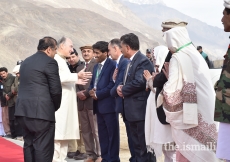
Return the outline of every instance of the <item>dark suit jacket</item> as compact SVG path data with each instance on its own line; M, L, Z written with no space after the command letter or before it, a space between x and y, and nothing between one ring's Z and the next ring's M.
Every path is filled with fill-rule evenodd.
M124 58L124 57L123 55L120 59L118 67L118 72L117 77L115 82L115 86L111 89L110 93L112 97L115 97L116 101L116 107L115 109L117 113L122 113L122 115L124 111L123 110L123 98L119 97L119 95L117 93L117 88L120 83L123 82L124 73L126 69L128 63L128 59Z
M131 62L127 77L126 82L122 89L122 91L124 98L124 108L125 116L126 120L132 122L137 121L141 121L145 120L145 116L147 100L150 91L146 91L146 81L143 75L144 70L148 70L151 74L154 70L154 69L153 65L145 55L144 55L139 51L138 51Z
M76 85L76 91L78 92L83 90L87 90L84 93L87 98L83 101L78 98L78 110L80 111L84 109L84 105L87 109L92 110L93 110L93 101L92 97L90 97L88 88L89 88L91 80L90 78L88 82L86 85ZM96 61L95 59L92 59L88 65L88 66L85 70L86 72L90 72L93 73L94 66L95 66L97 62ZM77 73L82 70L85 66L85 64L82 64L78 66L76 72L77 70Z
M110 91L114 86L115 85L112 79L112 76L114 71L116 67L116 63L112 60L109 58L107 58L99 76L98 80L96 94L97 98L98 99L93 101L93 107L94 113L99 113L103 114L116 112L115 111L115 98L110 95ZM98 64L97 63L94 67L93 74L89 89L90 90L94 88L94 84L97 70L98 66Z
M59 75L58 70L58 66L57 61L47 56L44 52L39 51L33 55L29 57L21 64L20 71L20 84L18 92L18 96L16 104L15 116L22 116L30 118L41 119L51 121L55 121L55 111L59 108L61 103L62 89Z

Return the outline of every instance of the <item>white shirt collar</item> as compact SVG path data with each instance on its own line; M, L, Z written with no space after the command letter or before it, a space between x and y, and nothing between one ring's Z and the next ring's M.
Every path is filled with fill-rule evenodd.
M107 58L99 64L103 65L101 66L103 67L107 59Z
M122 56L122 53L116 61L116 62L118 65Z
M132 61L134 57L137 53L138 51L139 53L139 49L130 59Z

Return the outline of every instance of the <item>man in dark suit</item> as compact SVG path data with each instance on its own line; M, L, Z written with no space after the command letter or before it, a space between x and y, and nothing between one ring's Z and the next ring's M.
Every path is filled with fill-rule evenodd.
M150 91L146 91L146 81L143 75L144 70L148 69L152 73L154 70L153 64L149 60L148 58L139 51L139 39L135 34L131 33L124 35L120 38L121 42L121 49L123 54L125 58L129 58L130 62L127 66L124 77L123 85L118 85L117 92L120 97L124 97L124 115L130 126L131 134L132 140L133 138L135 152L136 162L148 162L157 161L153 154L147 152L145 140L145 130L144 132L145 124L145 118L147 99Z
M90 85L91 79L89 79L89 82L85 85L77 85L76 87L78 102L78 109L79 117L81 125L81 131L83 139L85 146L86 153L89 157L84 161L87 162L93 162L98 159L99 161L100 157L99 156L101 155L99 142L97 124L96 115L93 114L93 98L89 95L89 91L88 89ZM98 63L96 61L93 57L93 50L92 46L88 45L80 47L80 49L83 57L85 61L85 63L78 66L76 71L77 73L83 69L85 68L85 71L93 73L94 66ZM79 160L79 158L75 157L74 158L75 160Z
M94 99L93 106L93 110L97 117L98 129L101 152L102 162L120 162L119 155L119 132L118 115L115 110L115 98L110 95L110 90L114 87L114 83L112 79L112 76L116 66L116 64L112 59L107 58L108 54L108 42L100 41L93 45L93 49L95 54L95 57L98 63L94 66L93 75L90 86L89 90L90 96Z
M124 73L128 63L128 59L123 57L121 50L121 44L120 39L115 39L111 40L108 47L109 49L109 54L112 59L116 61L116 68L113 75L113 79L115 83L115 86L111 89L110 93L112 97L115 97L116 101L116 111L118 114L121 113L123 117L124 116L123 99L123 98L118 95L117 92L117 88L120 83L123 82ZM127 121L123 120L125 124L126 128L127 135L128 139L128 143L131 156L132 157L128 160L131 162L135 162L135 154L134 150L133 143L130 133L130 129L129 125Z
M58 71L58 66L57 62L53 59L55 54L56 54L57 44L56 40L50 37L45 37L39 40L39 43L37 49L39 50L35 54L29 57L21 64L20 71L20 84L16 106L15 115L17 120L21 125L23 129L24 147L23 146L24 154L24 162L51 162L53 158L54 150L54 143L55 121L55 111L59 110L62 95L62 91L60 79Z

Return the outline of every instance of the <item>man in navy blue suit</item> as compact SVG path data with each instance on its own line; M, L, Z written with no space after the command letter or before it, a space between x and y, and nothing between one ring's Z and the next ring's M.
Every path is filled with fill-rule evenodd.
M115 97L116 101L116 111L118 114L121 113L123 117L124 116L123 103L123 98L120 97L117 93L117 88L120 83L124 81L123 80L124 73L128 63L128 59L124 58L121 51L121 43L120 39L112 39L109 43L108 50L109 48L109 55L112 59L116 61L116 68L113 75L113 79L115 83L115 86L111 89L110 93L112 97ZM130 128L128 122L123 120L125 124L126 128L127 135L128 139L128 143L131 156L132 157L128 160L131 162L135 162L135 154L133 146L133 142L130 133Z
M127 58L131 61L128 64L124 74L123 85L119 85L117 88L117 92L119 96L124 98L124 117L128 122L130 126L131 136L133 140L136 162L155 162L156 160L155 156L149 152L148 154L145 141L145 130L144 132L145 124L145 117L147 100L150 91L146 91L146 81L143 75L144 70L148 69L151 74L154 70L153 64L149 60L148 58L139 51L139 39L135 34L131 33L124 35L120 38L121 42L121 50L125 58Z
M114 82L112 78L114 71L116 67L116 63L108 57L108 42L100 41L93 45L93 49L95 54L95 58L99 64L94 65L93 76L90 85L89 90L90 96L94 99L93 106L93 112L97 115L97 119L99 139L101 151L102 162L120 162L119 155L119 129L118 116L115 110L115 98L110 95L110 91L114 86Z

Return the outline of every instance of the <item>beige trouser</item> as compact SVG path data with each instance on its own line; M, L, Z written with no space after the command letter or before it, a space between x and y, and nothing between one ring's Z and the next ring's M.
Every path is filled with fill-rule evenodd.
M9 121L8 106L4 106L6 107L2 107L2 121L5 134L11 134L10 130Z
M98 132L97 120L96 115L93 114L93 110L90 110L86 108L85 108L81 111L79 111L79 116L81 123L82 129L81 129L84 142L85 146L86 152L88 155L93 156L93 158L96 158L96 156L100 156L101 154L99 141Z
M80 139L74 140L67 140L69 141L68 144L68 152L76 152L78 149L81 153L85 153L85 148L84 143L82 138L82 134L79 135L81 135Z
M55 140L54 143L54 152L53 161L51 162L67 162L65 159L67 155L68 145L69 140Z

